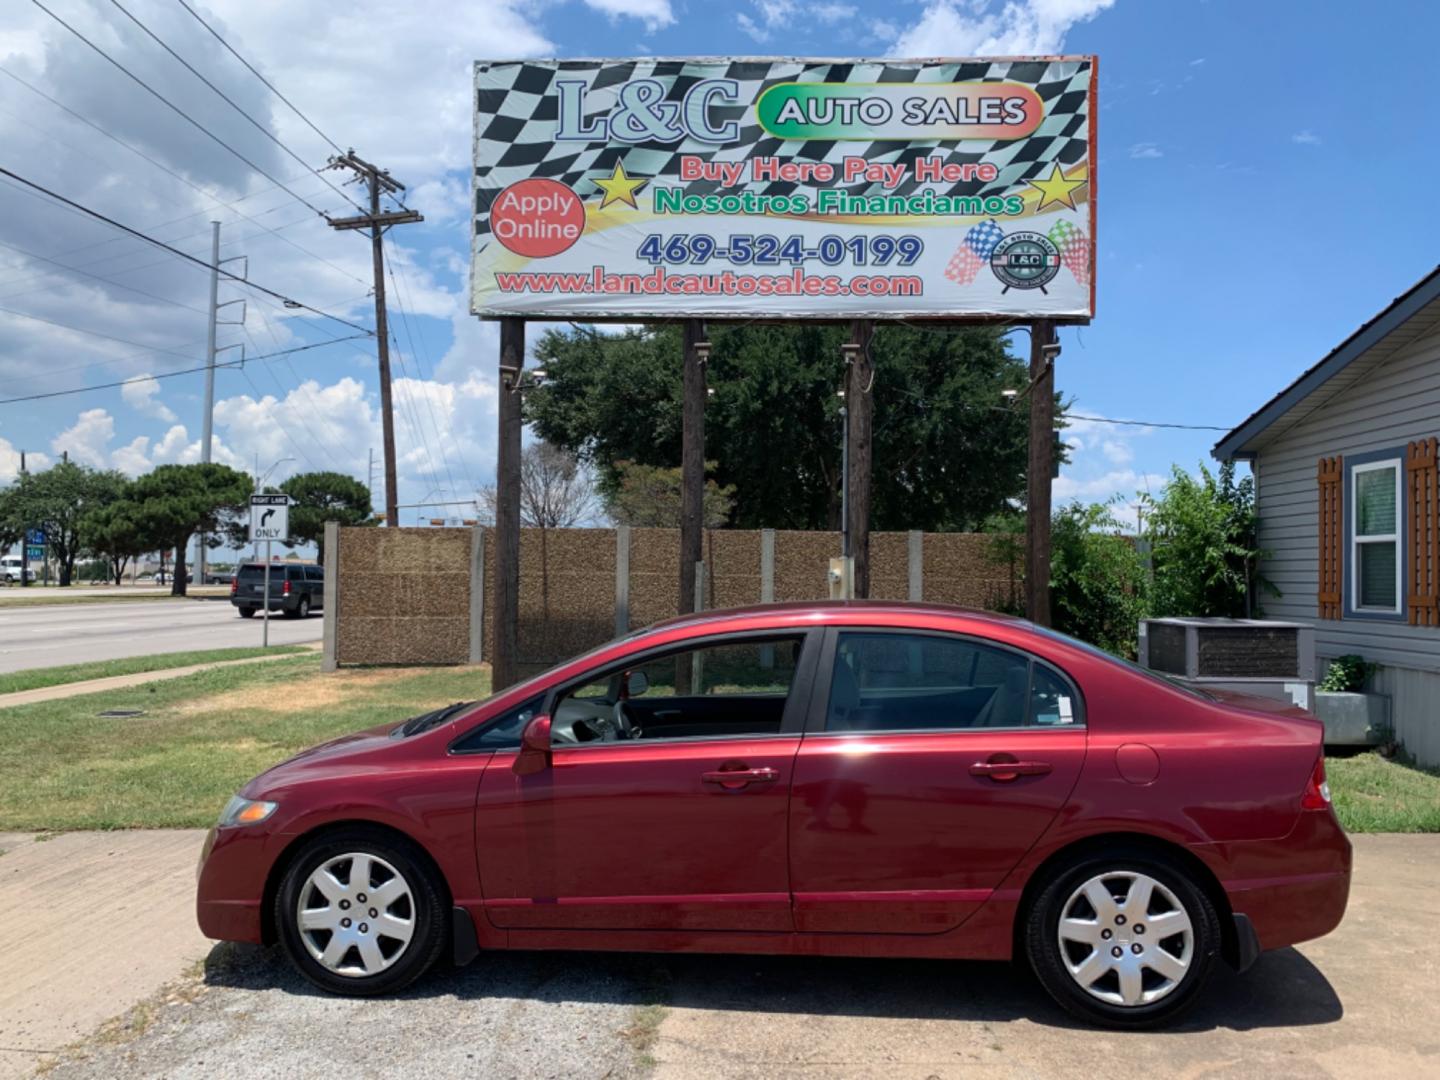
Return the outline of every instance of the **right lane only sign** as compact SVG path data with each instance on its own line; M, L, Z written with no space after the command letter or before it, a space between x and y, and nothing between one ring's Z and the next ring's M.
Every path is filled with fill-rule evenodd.
M250 496L250 514L249 537L251 541L286 541L289 536L288 519L289 497L283 494L261 494Z

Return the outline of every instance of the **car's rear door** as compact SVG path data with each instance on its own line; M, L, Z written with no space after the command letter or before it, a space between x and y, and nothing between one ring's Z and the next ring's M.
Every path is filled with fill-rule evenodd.
M1060 670L1022 651L973 637L917 631L841 628L827 631L805 735L796 761L790 812L790 861L797 930L814 932L937 933L958 925L979 908L1062 809L1077 781L1086 749L1083 704L1076 686Z
M806 630L782 638L741 635L706 638L686 654L639 655L612 672L601 668L553 692L547 704L556 736L589 740L554 743L548 768L524 775L514 771L515 752L497 751L481 778L476 811L476 841L487 915L496 926L516 929L792 931L786 831L791 779L822 633ZM601 733L614 705L602 695L607 680L634 670L648 670L649 690L638 695L631 719L643 729L638 737L606 741ZM756 659L756 674L720 677L722 660L732 665L740 641ZM783 679L762 657L785 669Z

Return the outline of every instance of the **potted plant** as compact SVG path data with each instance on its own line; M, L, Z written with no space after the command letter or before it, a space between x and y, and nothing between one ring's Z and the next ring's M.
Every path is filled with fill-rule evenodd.
M1385 743L1390 737L1390 699L1388 695L1364 691L1365 685L1378 669L1378 665L1364 660L1360 655L1347 654L1332 660L1316 692L1315 714L1324 724L1326 745L1375 745Z

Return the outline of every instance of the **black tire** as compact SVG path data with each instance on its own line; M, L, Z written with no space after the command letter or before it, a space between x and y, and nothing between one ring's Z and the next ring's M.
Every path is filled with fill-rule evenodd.
M249 607L241 607L237 609L241 618L253 618L256 614L257 609Z
M1222 945L1219 917L1211 900L1180 862L1154 853L1120 849L1113 852L1090 854L1067 863L1050 872L1027 911L1024 940L1029 962L1041 984L1062 1008L1087 1022L1118 1029L1143 1029L1167 1025L1192 1006L1209 977ZM1116 887L1130 874L1143 874L1168 890L1190 920L1192 942L1188 970L1161 997L1148 1003L1129 1005L1107 1002L1082 986L1070 973L1059 937L1059 920L1075 892L1093 878L1115 875L1108 887ZM1161 949L1161 940L1134 935L1133 930L1104 948ZM1090 985L1101 993L1109 989L1105 976ZM1162 946L1174 954L1180 947L1172 937ZM1068 959L1077 964L1086 957L1076 954ZM1151 910L1166 903L1163 897L1153 902ZM1161 978L1153 971L1146 974L1147 979ZM1124 928L1111 929L1114 936ZM1118 976L1114 985L1119 993Z
M354 827L323 834L306 844L291 862L276 894L274 918L282 946L297 970L311 983L328 992L349 996L368 997L392 993L404 988L428 971L440 958L448 937L444 887L429 863L412 844L378 830ZM332 971L313 956L302 937L298 924L302 892L312 873L327 862L351 854L367 855L387 862L409 885L414 932L401 954L375 975L346 975Z
M308 618L310 614L311 603L308 597L302 595L296 610L296 617L302 619Z

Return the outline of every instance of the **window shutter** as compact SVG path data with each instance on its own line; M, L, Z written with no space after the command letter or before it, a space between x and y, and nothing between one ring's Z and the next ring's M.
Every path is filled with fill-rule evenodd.
M1440 626L1440 549L1440 494L1437 490L1437 438L1431 438L1409 443L1405 467L1408 525L1406 540L1408 544L1407 562L1409 589L1407 600L1409 622L1414 625Z
M1318 616L1322 619L1341 619L1342 609L1343 492L1343 457L1320 458L1318 470L1319 507L1318 512L1319 560L1318 571Z

